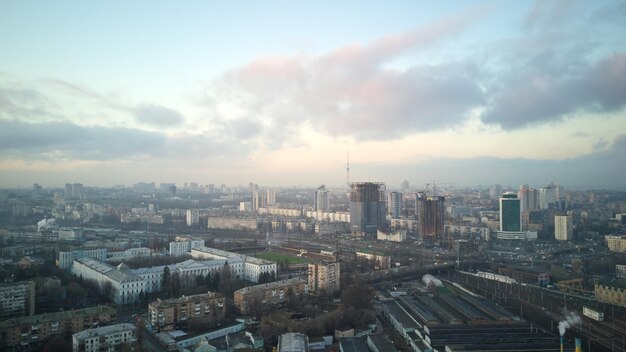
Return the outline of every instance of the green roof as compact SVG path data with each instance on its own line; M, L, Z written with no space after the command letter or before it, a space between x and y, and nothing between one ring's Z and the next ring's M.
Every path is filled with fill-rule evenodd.
M356 250L357 253L363 253L381 256L387 256L387 254L383 252L379 251L369 248L361 248Z
M96 307L91 307L83 309L64 311L52 313L46 313L37 315L21 317L10 319L0 322L0 328L8 328L8 327L48 322L63 321L78 317L84 317L101 314L102 313L115 314L118 312L114 308L107 306L98 306Z

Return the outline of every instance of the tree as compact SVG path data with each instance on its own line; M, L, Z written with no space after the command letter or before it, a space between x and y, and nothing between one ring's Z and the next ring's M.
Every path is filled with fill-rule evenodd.
M346 308L351 309L371 309L372 307L373 289L368 285L358 283L350 285L344 289L340 297L342 302Z
M168 266L166 266L163 270L162 289L166 294L169 297L171 294L171 275L170 270Z

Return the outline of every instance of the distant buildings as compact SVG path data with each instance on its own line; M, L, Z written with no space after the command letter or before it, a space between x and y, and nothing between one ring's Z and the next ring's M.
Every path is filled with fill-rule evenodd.
M539 198L537 190L525 184L520 186L517 195L520 200L521 204L521 212L527 212L539 209Z
M0 284L0 320L16 317L33 315L35 311L35 285L34 281L22 281L18 282Z
M254 190L252 196L252 210L256 212L259 209L268 205L267 204L266 192L259 190Z
M556 191L556 186L552 184L548 186L539 189L539 206L541 210L555 209L557 204Z
M76 333L72 336L72 344L73 352L94 352L119 350L122 345L127 344L131 344L136 341L135 325L128 323L123 323L89 329Z
M186 212L186 222L187 226L193 226L199 224L199 210L197 209L188 209Z
M117 320L117 313L115 309L107 306L98 306L77 310L73 310L57 312L5 320L0 323L0 349L6 349L19 346L26 349L55 335L66 336L70 334L108 324Z
M268 206L272 206L276 204L276 193L274 189L268 189L264 192L266 192L266 205Z
M407 230L401 230L403 229L399 230L395 230L388 233L381 230L377 231L377 240L387 241L394 242L402 242L406 241L407 237Z
M268 305L275 305L283 303L290 297L294 297L306 295L308 291L307 280L297 278L284 280L252 286L246 287L234 292L234 305L241 314L249 314L257 307Z
M308 289L311 294L318 295L326 294L330 295L339 290L340 290L340 262L321 262L316 264L311 263L308 267Z
M391 217L396 219L401 217L400 216L402 211L402 194L398 192L394 191L387 194L387 202L388 214L392 216Z
M209 217L207 221L207 229L219 229L242 230L257 230L258 222L256 218L248 217L231 218L227 217ZM259 211L256 208L255 211Z
M434 242L444 235L445 203L445 197L441 196L427 196L421 193L416 195L416 205L417 235L419 239Z
M500 231L507 232L520 232L522 229L521 204L515 193L506 193L499 199L500 205Z
M384 229L386 225L385 187L383 183L362 182L351 184L350 201L350 221L352 234L359 236L368 235L374 236L378 229Z
M564 216L558 215L554 217L555 226L555 230L554 234L556 240L568 241L573 239L573 220L572 216Z
M626 237L622 236L606 236L606 239L609 251L615 252L626 253Z
M317 189L315 193L314 206L314 210L317 212L326 212L330 210L329 197L329 193L325 186L323 185Z
M187 324L191 321L200 320L204 320L213 324L224 322L225 314L225 300L224 296L218 293L209 292L204 294L200 294L165 300L158 299L150 303L148 309L149 319L153 326L159 330L171 330Z

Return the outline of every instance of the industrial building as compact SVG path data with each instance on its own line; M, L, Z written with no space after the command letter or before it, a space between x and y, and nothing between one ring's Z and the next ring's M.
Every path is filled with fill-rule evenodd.
M455 284L447 284L441 287L435 286L431 283L427 286L411 287L412 294L398 297L381 303L383 314L401 337L402 336L413 351L522 351L559 351L559 337L530 328L530 324L526 323L491 301L470 292Z

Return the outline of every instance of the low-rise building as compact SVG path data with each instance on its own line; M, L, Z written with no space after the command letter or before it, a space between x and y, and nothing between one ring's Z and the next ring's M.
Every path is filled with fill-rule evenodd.
M2 320L13 317L18 317L22 316L33 315L35 311L35 285L34 281L21 281L19 282L0 284L0 320Z
M388 233L380 230L378 230L377 233L377 238L378 240L394 242L402 242L406 241L407 237L407 230L398 230L392 231Z
M606 239L609 251L622 253L626 253L626 236L606 236Z
M243 314L248 314L252 312L256 306L273 305L282 304L291 296L295 297L308 294L308 290L307 281L297 278L284 280L258 285L246 287L234 292L234 304L238 311Z
M384 254L369 250L370 249L362 249L357 251L356 252L356 257L359 258L364 259L368 261L373 264L375 268L380 270L389 269L391 266L391 257Z
M72 339L73 352L94 352L118 350L121 346L125 344L129 345L136 341L136 336L135 332L136 328L133 324L127 323L123 323L89 329L73 334Z
M309 345L308 336L301 333L297 333L291 332L280 335L278 339L278 352L309 352Z
M72 273L77 276L87 280L94 280L99 284L103 292L108 291L107 287L110 286L110 292L112 300L118 304L126 304L135 302L139 299L139 295L146 292L145 286L145 282L139 275L135 274L123 263L115 267L100 261L89 258L81 258L74 261Z
M606 283L596 283L594 286L594 294L597 301L602 302L618 305L626 308L626 285L616 282L608 282Z
M115 309L107 306L98 306L77 310L73 310L9 319L0 322L0 350L11 348L19 346L24 349L33 348L41 342L55 335L59 335L63 336L110 323L117 319L117 313Z
M101 261L105 261L107 258L107 249L101 248L96 249L90 249L67 251L60 251L56 263L57 266L62 269L71 269L75 259L86 258L90 258L95 259Z
M149 304L148 312L150 321L155 328L159 330L170 330L177 328L195 320L204 320L213 324L224 322L225 314L225 300L224 296L218 293L207 292L209 293L187 296L183 296L179 298L164 300L158 299Z

